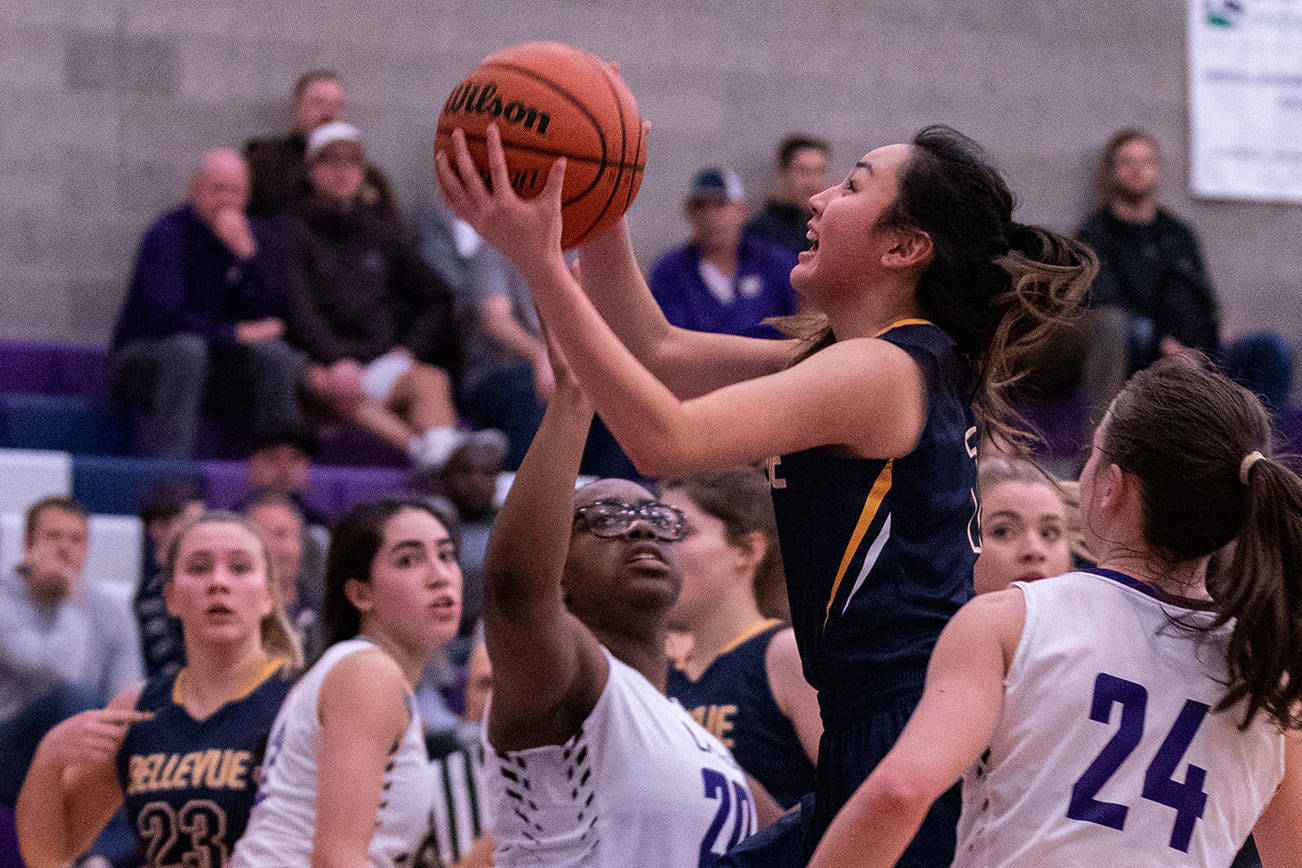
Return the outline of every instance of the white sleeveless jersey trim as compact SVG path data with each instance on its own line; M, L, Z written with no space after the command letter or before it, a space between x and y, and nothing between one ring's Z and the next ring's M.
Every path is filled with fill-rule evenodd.
M755 809L746 778L724 745L694 721L681 706L658 691L643 676L604 650L611 667L608 682L580 731L566 743L500 754L490 749L486 785L498 845L494 855L494 865L597 866L601 868L695 868L705 854L719 854L755 830Z
M263 868L267 866L308 866L316 820L315 808L319 770L317 760L321 731L318 715L318 700L323 681L332 668L347 655L378 647L366 639L351 639L332 645L291 690L273 724L263 765L262 781L246 831L238 843L230 863L231 868ZM428 830L433 791L422 727L413 702L407 701L411 722L400 740L395 743L386 766L381 802L368 855L369 868L410 865L411 855Z
M987 754L963 775L963 808L958 830L955 866L1107 865L1112 866L1229 865L1283 777L1283 738L1260 714L1246 733L1237 730L1243 707L1211 712L1224 695L1229 624L1211 634L1196 633L1182 625L1207 624L1211 615L1165 602L1108 576L1080 572L1030 583L1017 583L1026 601L1026 622L1006 678L1003 711Z

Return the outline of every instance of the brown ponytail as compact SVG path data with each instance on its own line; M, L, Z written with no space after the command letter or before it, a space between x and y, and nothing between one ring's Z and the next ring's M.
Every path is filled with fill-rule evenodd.
M1234 621L1229 644L1227 693L1217 710L1244 703L1243 728L1262 711L1283 728L1302 728L1302 523L1302 480L1281 460L1272 458L1271 420L1256 397L1221 374L1176 363L1160 363L1132 377L1110 407L1101 448L1107 460L1140 480L1143 501L1142 534L1154 553L1173 564L1203 558L1233 543L1233 553L1208 575L1208 591L1217 604L1217 616L1209 630ZM1241 478L1245 458L1256 450L1268 457L1250 464Z
M1285 728L1302 728L1302 593L1302 481L1292 469L1275 459L1258 460L1247 476L1244 518L1228 568L1211 577L1215 587L1209 588L1221 608L1220 620L1237 619L1229 644L1230 688L1222 707L1246 699L1245 726L1260 709Z

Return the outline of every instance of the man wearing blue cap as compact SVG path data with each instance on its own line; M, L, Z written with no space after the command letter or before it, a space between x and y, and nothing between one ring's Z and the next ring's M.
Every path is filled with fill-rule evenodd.
M742 229L749 212L747 197L735 172L710 166L695 174L685 204L685 215L693 231L689 242L664 254L651 271L649 286L670 324L689 329L758 337L778 337L778 331L762 323L768 317L787 315L796 312L796 300L789 281L789 273L796 263L796 254L778 245L758 239L742 239Z

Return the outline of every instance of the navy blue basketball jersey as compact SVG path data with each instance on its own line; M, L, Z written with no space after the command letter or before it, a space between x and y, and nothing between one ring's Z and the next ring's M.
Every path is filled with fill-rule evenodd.
M727 746L740 766L764 787L783 809L789 808L814 788L815 767L805 753L791 722L778 706L770 688L765 661L767 649L774 635L787 626L778 620L768 620L755 625L736 638L710 665L695 682L676 663L669 671L666 693L681 704L696 721Z
M117 771L127 818L148 866L201 865L224 867L247 823L257 787L256 772L270 727L294 680L279 663L271 664L243 697L224 705L202 722L194 719L176 700L177 673L148 681L136 705L137 710L155 712L153 719L131 725L117 756Z
M911 319L896 323L877 336L908 352L924 373L928 414L919 442L910 455L890 460L849 457L827 448L810 449L769 460L768 468L794 627L806 678L818 691L826 723L846 704L858 708L904 689L919 689L931 651L946 621L973 595L972 570L979 548L978 503L976 489L976 429L971 404L973 373L946 332L925 320Z

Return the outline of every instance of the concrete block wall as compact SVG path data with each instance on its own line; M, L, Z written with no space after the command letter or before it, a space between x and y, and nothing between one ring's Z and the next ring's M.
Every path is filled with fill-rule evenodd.
M1184 13L1182 0L1122 0L1104 5L1051 0L955 0L933 4L892 0L547 0L214 0L11 0L0 8L0 162L0 336L106 341L122 297L137 239L154 215L180 199L195 158L204 148L277 132L283 126L288 85L306 68L337 68L349 81L354 119L368 136L372 157L389 172L408 211L436 197L429 160L434 123L445 96L477 59L500 46L533 39L564 40L618 61L652 124L649 171L629 219L644 265L683 234L680 199L689 174L706 163L725 162L737 167L754 198L762 198L773 144L788 131L809 130L832 139L842 168L874 145L902 139L927 122L948 122L983 142L1007 171L1022 203L1021 219L1069 230L1092 204L1092 161L1112 130L1133 123L1153 129L1168 145L1168 203L1200 228L1231 332L1268 324L1302 344L1302 208L1191 200L1186 188L1187 130Z

